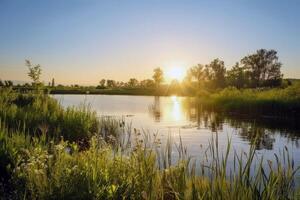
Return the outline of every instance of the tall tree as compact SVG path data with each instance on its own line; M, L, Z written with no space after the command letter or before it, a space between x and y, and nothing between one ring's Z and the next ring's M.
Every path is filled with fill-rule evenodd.
M187 73L186 81L189 82L196 82L197 87L200 88L202 87L200 86L203 86L206 79L206 74L204 68L204 66L200 64L197 65L189 69Z
M150 79L147 79L140 81L140 86L144 88L153 88L155 85L154 81Z
M247 87L248 85L248 78L247 74L244 70L244 68L240 66L238 62L232 67L232 69L227 71L227 83L229 86L233 86L240 89L240 88Z
M106 80L105 79L101 79L99 82L99 84L101 87L105 87Z
M55 87L55 80L56 79L52 78L51 87Z
M224 65L224 61L223 61L219 59L215 59L208 65L206 65L206 75L209 79L212 87L215 88L223 88L227 85L224 84L226 83L225 78L226 69Z
M161 86L160 85L164 80L163 73L162 69L158 68L155 68L154 71L153 79L157 87Z
M116 82L113 80L107 80L106 83L107 87L112 88L114 88L116 86Z
M38 64L34 66L33 66L29 60L25 60L25 64L28 68L29 70L28 75L32 80L32 84L34 85L38 85L40 82L41 70L41 66Z
M247 56L242 59L241 62L244 68L249 72L251 81L251 86L254 87L262 87L266 86L273 87L280 85L282 80L283 75L281 73L280 69L282 65L278 60L277 52L274 50L259 49L256 53Z
M131 87L137 87L138 85L138 80L134 78L130 78L128 82L128 86Z

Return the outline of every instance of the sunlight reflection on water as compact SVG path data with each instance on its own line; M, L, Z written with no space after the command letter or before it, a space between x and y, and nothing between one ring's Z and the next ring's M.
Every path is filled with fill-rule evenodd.
M251 143L253 143L256 136L259 138L255 143L258 155L263 155L266 160L270 160L274 159L274 153L278 153L286 146L290 151L296 166L300 165L299 124L291 121L286 122L282 120L276 121L269 119L248 119L243 116L227 116L220 113L215 113L203 112L200 105L192 98L187 98L174 96L169 97L133 96L87 95L53 95L65 106L79 105L84 102L90 104L92 108L100 115L116 116L123 116L127 122L131 122L134 128L146 130L152 133L158 131L163 141L171 134L175 143L179 142L179 132L183 142L187 147L189 154L194 157L201 157L212 136L218 135L218 139L220 147L220 151L225 151L229 137L232 141L232 149L239 151L246 151Z

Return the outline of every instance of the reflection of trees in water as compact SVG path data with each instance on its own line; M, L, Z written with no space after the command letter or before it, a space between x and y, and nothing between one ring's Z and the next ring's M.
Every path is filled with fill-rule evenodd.
M249 141L250 141L250 143L255 145L256 149L259 150L263 149L272 150L273 148L273 143L275 142L274 135L270 132L264 128L252 126L254 125L247 125L243 126L239 131L239 135L243 138Z
M154 103L150 105L149 105L148 109L151 116L154 118L155 122L160 122L161 116L160 100L160 97L159 96L155 96L154 99Z
M223 124L225 123L238 130L240 136L248 141L253 144L255 143L257 149L272 149L275 141L274 137L276 133L288 139L288 142L291 141L298 147L299 146L300 132L300 123L299 119L290 119L268 118L262 118L254 117L229 114L223 113L219 113L211 111L204 110L198 102L196 98L187 98L183 103L183 109L188 109L187 113L190 113L189 118L190 121L197 122L197 126L200 128L201 127L209 128L212 132L216 132L223 129Z
M238 132L242 139L248 140L251 144L255 144L256 149L266 149L271 150L275 141L274 137L276 133L281 135L280 136L287 138L288 142L293 142L299 148L300 130L300 123L299 119L288 119L268 118L264 118L252 117L243 115L220 113L204 110L199 102L196 98L192 98L186 97L181 103L181 107L183 111L187 116L189 121L194 123L198 129L203 128L209 129L213 132L223 131L223 125L227 124L231 127L235 128ZM149 112L153 117L156 122L160 122L162 114L162 110L159 97L155 97L153 104L149 106Z

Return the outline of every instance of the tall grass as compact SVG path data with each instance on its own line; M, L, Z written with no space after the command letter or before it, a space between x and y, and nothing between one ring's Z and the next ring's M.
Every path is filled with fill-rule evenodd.
M266 167L263 158L256 160L255 148L251 147L248 153L234 154L234 166L228 165L229 154L232 152L230 139L226 151L222 154L218 147L218 138L213 138L203 158L204 162L197 166L196 161L189 157L181 141L177 148L177 158L173 159L174 153L173 144L170 139L164 144L158 143L156 136L151 138L148 134L135 135L136 139L132 141L130 152L119 151L115 146L108 143L100 136L95 136L90 139L88 148L80 151L77 144L62 140L57 143L44 137L33 137L21 131L11 131L2 126L0 130L0 157L5 171L10 177L6 182L9 186L3 187L2 192L10 198L23 199L296 199L297 192L294 186L294 177L298 168L295 167L287 149L283 149L282 155L274 155L276 163L269 161Z
M208 109L219 110L233 112L256 115L274 115L286 117L298 117L300 112L300 85L294 85L283 89L279 88L273 89L247 89L239 90L235 88L227 88L221 91L202 98L200 93L200 100L204 107Z
M170 137L165 143L160 141L157 134L152 134L133 129L122 120L106 117L100 119L87 107L72 108L63 109L55 100L44 94L17 94L10 91L1 91L0 100L0 186L1 198L6 199L297 199L298 192L294 184L295 175L298 169L289 155L288 149L283 149L281 155L274 155L275 162L269 161L256 157L254 145L249 149L248 153L239 153L231 149L231 143L229 139L226 151L221 153L218 143L218 138L212 138L207 149L199 162L188 156L187 150L181 140L175 145ZM229 156L233 153L233 165L229 165Z
M95 112L91 111L89 107L84 105L79 107L71 107L64 109L55 99L50 97L46 94L35 94L31 93L25 94L15 93L10 90L1 89L0 92L0 118L5 121L8 127L12 129L18 129L22 126L30 132L30 133L38 135L45 134L50 137L55 137L59 139L61 136L72 141L78 141L88 139L95 133L99 132L99 121Z

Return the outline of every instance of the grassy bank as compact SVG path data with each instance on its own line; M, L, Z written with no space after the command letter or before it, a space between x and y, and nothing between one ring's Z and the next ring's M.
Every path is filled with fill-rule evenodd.
M208 109L212 110L230 112L252 115L257 115L289 117L299 117L300 113L300 85L295 85L282 89L267 89L263 90L253 89L249 89L239 90L235 88L227 88L219 92L202 96L204 95L199 94L200 101L204 109Z
M1 91L0 156L0 193L2 199L296 199L298 189L294 187L294 178L296 169L287 149L283 149L282 154L274 156L275 163L267 162L262 159L256 160L255 147L251 147L248 153L234 154L234 166L228 165L229 153L233 151L229 139L227 150L223 153L219 152L217 139L212 139L206 153L202 155L203 162L197 163L188 154L183 144L180 141L174 154L173 144L170 139L162 145L157 135L144 134L122 125L118 119L106 118L97 118L93 112L85 107L64 109L51 97L41 94L17 94L10 91ZM81 143L82 139L85 140L85 144Z
M232 170L232 174L226 174L228 169L227 162L230 145L229 140L227 153L220 154L217 142L212 142L205 157L211 158L209 162L197 167L193 161L186 154L182 145L178 150L179 160L171 165L172 156L170 143L165 146L161 146L154 140L147 140L142 136L130 145L135 148L128 151L123 151L107 142L100 137L94 136L89 142L89 148L79 152L77 144L62 140L57 143L44 137L32 137L20 131L9 132L5 127L1 127L0 134L0 155L2 172L1 191L7 198L26 199L296 199L297 195L293 186L293 179L296 170L293 165L293 161L288 156L286 149L281 156L275 155L278 161L265 167L260 160L254 174L250 173L256 153L252 147L249 153L235 156L235 166Z
M62 107L57 101L46 94L38 93L40 94L32 93L22 94L16 93L11 90L0 90L0 118L7 123L6 124L9 129L24 129L24 131L29 132L34 135L38 135L45 134L50 137L60 139L61 136L68 140L75 141L84 140L91 137L95 133L99 132L100 124L95 112L91 111L88 106L84 105L77 107L70 107L64 110Z

